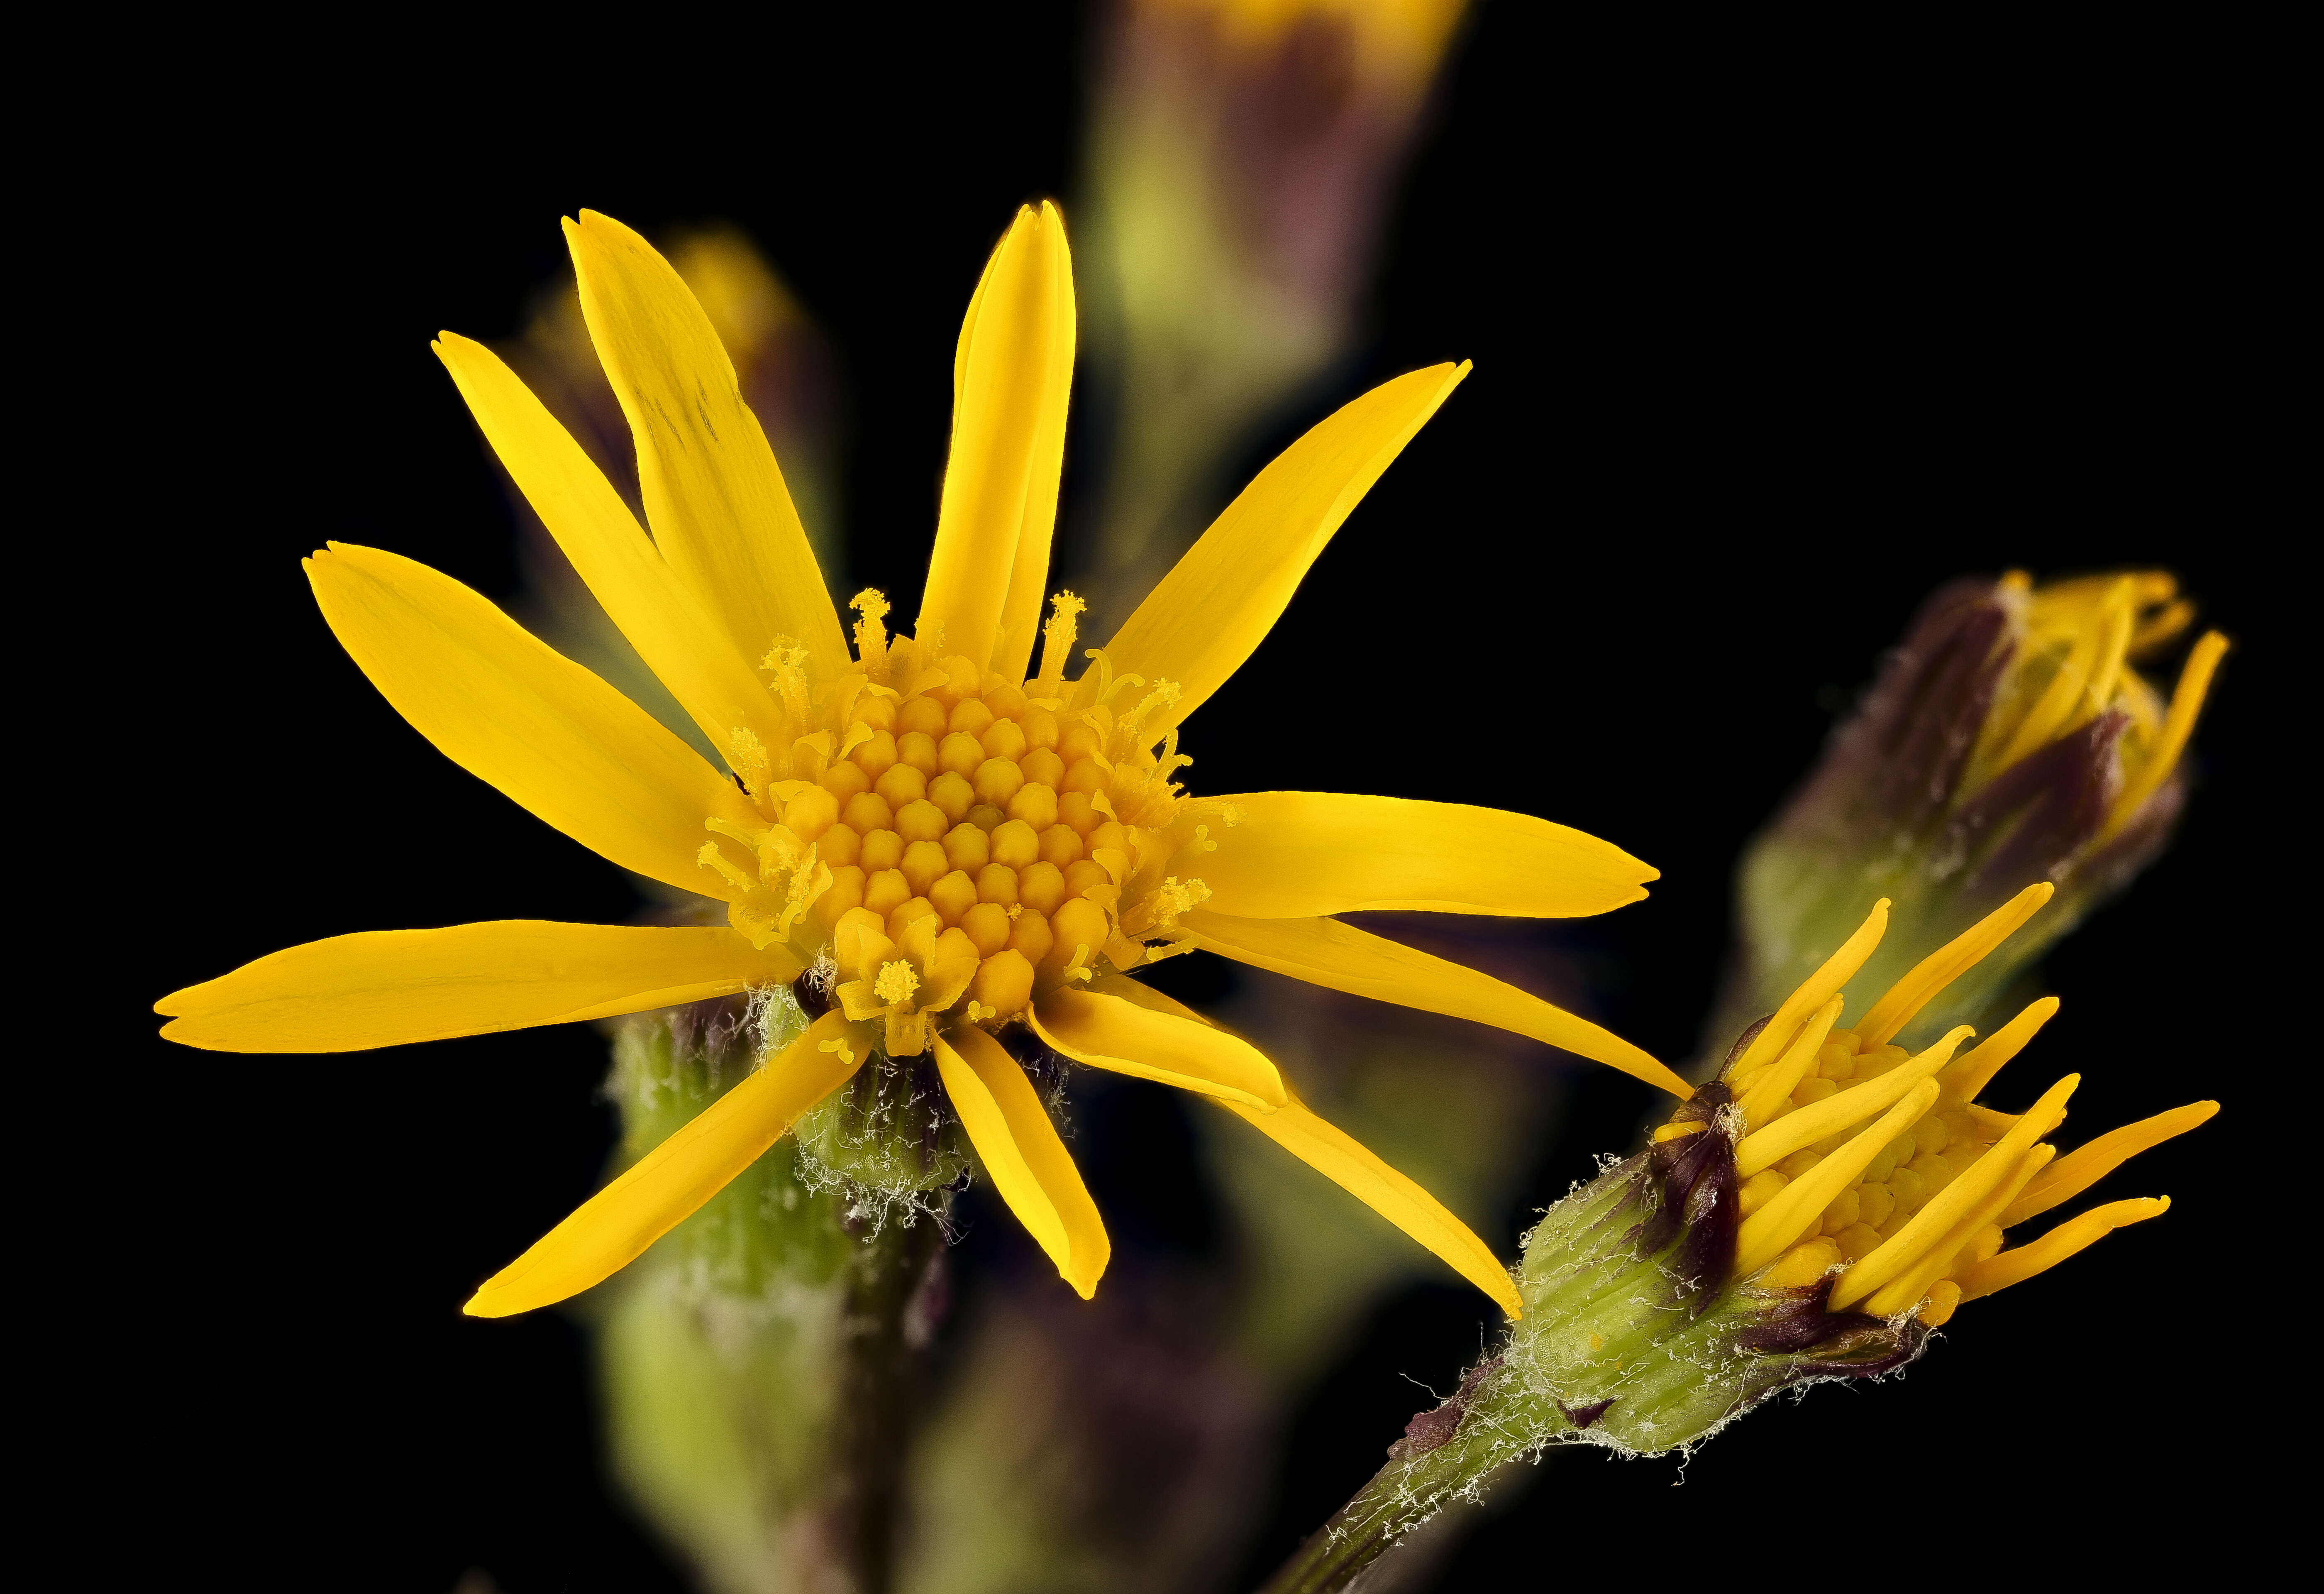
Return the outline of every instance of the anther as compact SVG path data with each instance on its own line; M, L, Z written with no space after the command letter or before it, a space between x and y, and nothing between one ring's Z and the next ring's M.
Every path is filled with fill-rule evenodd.
M908 963L900 959L882 964L874 984L874 992L884 1003L899 1004L908 1001L918 988L919 978Z
M1077 633L1077 616L1087 607L1084 600L1069 590L1061 590L1051 598L1052 614L1044 629L1044 646L1038 681L1044 683L1061 683L1065 668L1070 658Z
M889 683L889 662L887 654L887 635L884 620L892 608L888 599L876 588L865 588L852 599L849 606L862 616L853 628L859 661L868 677L878 684Z
M775 674L773 689L783 704L794 727L805 727L812 718L805 668L809 651L794 638L778 635L760 667Z
M761 739L749 727L735 727L729 733L728 750L729 765L742 779L750 793L755 798L761 797L771 779L771 760Z

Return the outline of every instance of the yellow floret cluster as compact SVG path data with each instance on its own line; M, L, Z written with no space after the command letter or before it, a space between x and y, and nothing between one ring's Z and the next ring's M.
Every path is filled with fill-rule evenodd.
M1859 1262L1900 1230L1920 1209L1997 1142L2016 1119L1944 1095L1920 1121L1886 1144L1855 1181L1824 1209L1820 1227L1784 1253L1766 1282L1778 1285L1810 1283L1836 1264ZM1788 1110L1801 1109L1836 1095L1845 1085L1874 1080L1906 1063L1909 1052L1894 1043L1864 1049L1855 1032L1835 1029L1817 1052L1813 1067L1790 1094ZM1862 1131L1861 1124L1852 1124L1827 1139L1795 1152L1745 1180L1739 1191L1739 1213L1747 1219ZM2004 1243L2001 1226L1988 1223L1960 1252L1954 1265L1963 1267L1996 1254ZM1778 1063L1771 1061L1738 1075L1729 1083L1738 1100Z
M851 1017L889 1016L890 1054L916 1054L925 1017L964 1001L971 1022L1002 1023L1020 1014L1037 993L1090 974L1102 954L1122 968L1145 960L1147 939L1168 934L1173 913L1204 894L1199 882L1148 879L1165 848L1159 835L1182 809L1174 735L1158 758L1137 727L1145 711L1176 689L1111 675L1101 654L1092 673L1073 683L1048 675L1019 683L958 655L919 665L914 641L866 635L861 668L811 703L804 683L804 652L779 644L767 660L798 735L779 763L744 732L729 757L770 826L756 832L714 819L708 827L755 853L758 870L741 868L714 841L701 857L738 889L731 920L760 946L788 940L811 962L827 949ZM1069 607L1051 626L1053 660L1071 635Z

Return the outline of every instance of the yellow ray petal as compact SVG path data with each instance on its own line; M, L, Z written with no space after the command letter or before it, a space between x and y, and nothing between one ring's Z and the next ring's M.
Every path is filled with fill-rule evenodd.
M920 614L921 624L943 628L946 653L962 654L1016 679L1023 677L1038 624L1055 519L1076 332L1070 257L1061 216L1046 201L1038 209L1023 207L988 264L963 325L955 360L955 411L936 535Z
M1204 909L1187 911L1178 921L1201 947L1255 966L1348 993L1494 1025L1611 1066L1685 1099L1692 1089L1658 1061L1609 1032L1486 974L1363 931L1332 918L1259 920L1234 917Z
M1785 1052L1802 1025L1840 991L1877 950L1887 926L1890 898L1878 899L1866 920L1820 968L1783 1003L1740 1055L1727 1067L1727 1076L1732 1079Z
M1886 1145L1917 1123L1939 1097L1938 1087L1924 1080L1914 1084L1871 1129L1848 1141L1802 1177L1791 1182L1744 1221L1738 1231L1735 1276L1745 1277L1775 1260L1820 1222L1824 1209L1858 1179Z
M1972 1101L2000 1070L2018 1053L2061 1007L2060 998L2049 996L2029 1005L1992 1036L1946 1068L1939 1081L1949 1096L1960 1101Z
M2201 1100L2108 1132L2063 1157L2037 1176L1999 1219L2006 1228L2044 1212L2084 1192L2131 1157L2208 1122L2219 1110L2218 1102Z
M1078 1294L1091 1299L1110 1259L1111 1246L1099 1213L1047 1112L1021 1068L991 1035L973 1026L961 1026L950 1034L933 1036L934 1053L947 1095L995 1188Z
M1508 1274L1484 1242L1424 1189L1295 1098L1273 1112L1264 1112L1222 1098L1222 1104L1371 1208L1496 1301L1512 1320L1523 1316L1522 1302Z
M1935 1045L1885 1074L1842 1090L1823 1100L1784 1115L1740 1140L1734 1150L1738 1176L1746 1179L1786 1157L1880 1113L1932 1075L1949 1061L1960 1041L1973 1032L1965 1024L1948 1033Z
M462 1310L470 1316L503 1317L551 1304L588 1289L633 1260L766 1152L806 1110L847 1080L868 1053L850 1037L848 1022L835 1009L812 1024L798 1038L604 1188L480 1288Z
M2117 833L2171 774L2183 753L2220 662L2229 644L2221 633L2207 632L2191 651L2174 690L2160 736L2143 765L2127 779L2110 812L2100 843Z
M1945 987L1987 957L2054 895L2054 885L2043 882L2030 885L1971 928L1915 966L1875 1003L1857 1027L1864 1051L1886 1043Z
M447 331L433 345L495 453L601 607L716 747L725 748L737 727L751 729L765 746L779 746L780 724L769 692L750 666L760 654L740 655L659 552L601 471L513 372L485 346Z
M1161 995L1124 979L1111 986L1112 994L1062 988L1038 998L1029 1018L1036 1033L1056 1052L1085 1064L1228 1098L1264 1110L1282 1105L1286 1096L1274 1063L1250 1044L1185 1012Z
M338 1052L604 1017L697 1000L795 979L800 967L782 950L761 953L729 928L609 926L525 920L344 935L278 951L217 978L174 993L156 1004L156 1011L175 1017L161 1033L164 1038L208 1050L267 1052Z
M340 643L392 705L444 754L549 823L620 866L684 889L724 898L727 885L697 861L705 820L715 815L755 829L761 823L739 791L671 733L595 674L549 649L475 591L422 564L381 551L335 542L304 562L320 607Z
M2033 1277L2084 1249L2116 1228L2163 1215L2172 1205L2167 1198L2134 1198L2106 1204L2063 1222L2030 1244L2005 1251L1963 1270L1957 1280L1963 1302L1985 1296Z
M1747 1132L1766 1126L1791 1107L1790 1097L1812 1065L1844 1007L1844 998L1835 996L1816 1010L1790 1046L1735 1103ZM1736 1077L1730 1070L1729 1079Z
M1142 726L1158 737L1208 699L1254 651L1286 607L1305 572L1359 501L1470 370L1466 362L1415 371L1383 384L1336 412L1285 450L1248 486L1146 598L1105 649L1117 672L1177 682L1181 694L1174 709Z
M1844 1310L1913 1268L1928 1256L1963 1216L2012 1173L2034 1144L2065 1117L2064 1104L2080 1083L2080 1075L2069 1075L2053 1085L2001 1140L1953 1179L1891 1237L1848 1270L1838 1281L1830 1298L1831 1311Z
M1370 910L1413 910L1505 916L1571 917L1598 914L1642 899L1659 872L1594 836L1527 815L1474 806L1364 795L1271 791L1219 798L1240 811L1232 826L1209 828L1215 849L1182 856L1177 872L1203 878L1215 911L1245 918L1305 918Z
M2019 1154L2006 1171L1998 1171L1989 1186L1971 1192L1955 1214L1951 1228L1904 1272L1866 1300L1861 1309L1872 1316L1889 1317L1918 1306L1939 1281L1946 1276L1978 1232L1993 1226L1999 1214L2055 1154L2055 1146L2042 1143ZM1957 1293L1950 1305L1958 1306Z
M749 662L762 658L777 635L791 635L810 649L809 667L826 679L844 669L848 655L840 622L773 453L754 414L741 395L731 361L697 301L674 269L635 232L603 215L585 209L564 226L591 339L633 432L646 514L661 554L724 632L730 650Z

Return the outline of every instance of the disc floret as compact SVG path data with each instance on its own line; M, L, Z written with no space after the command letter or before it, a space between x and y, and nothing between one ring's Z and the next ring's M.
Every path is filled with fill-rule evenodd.
M1101 650L1088 650L1093 668L1077 681L1061 678L1083 603L1069 591L1053 598L1040 673L1021 682L941 651L941 638L888 637L886 598L872 588L856 595L855 656L816 688L807 649L779 638L763 661L788 740L772 755L748 729L733 733L729 763L766 824L758 829L712 816L700 861L734 888L729 922L761 949L781 941L808 967L829 956L838 968L837 997L852 1020L882 1019L890 1056L918 1055L931 1021L1000 1027L1022 1015L1036 996L1111 968L1126 970L1173 950L1177 916L1210 894L1199 878L1160 873L1180 842L1167 834L1186 806L1175 736L1139 729L1178 700L1176 685L1114 673ZM1203 825L1193 855L1210 843Z

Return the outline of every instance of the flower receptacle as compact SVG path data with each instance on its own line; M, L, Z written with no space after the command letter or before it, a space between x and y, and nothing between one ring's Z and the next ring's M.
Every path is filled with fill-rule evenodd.
M1733 1288L1739 1211L1734 1148L1739 1122L1723 1084L1711 1083L1683 1107L1669 1127L1683 1130L1607 1169L1549 1210L1526 1238L1520 1284L1527 1312L1513 1330L1489 1398L1512 1430L1550 1440L1581 1440L1649 1455L1692 1445L1775 1391L1807 1382L1879 1375L1917 1357L1927 1336L1915 1323L1823 1310L1821 1280L1796 1285L1769 1281Z

